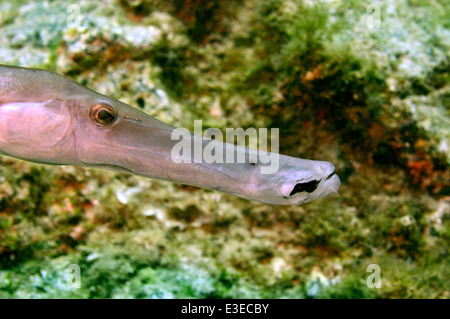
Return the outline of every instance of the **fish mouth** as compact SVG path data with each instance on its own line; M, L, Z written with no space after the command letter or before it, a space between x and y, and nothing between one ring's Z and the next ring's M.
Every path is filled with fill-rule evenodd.
M321 186L320 184L320 189L313 199L316 199L321 198L333 193L337 193L337 192L340 187L341 183L339 177L336 173L334 166L329 169L330 174L327 172L328 175L322 181Z
M329 192L329 193L334 192L336 193L340 187L341 184L339 176L338 176L334 170L329 174L323 182L326 187L328 188Z
M336 175L336 173L334 169L333 172L327 176L327 179L326 177L325 181L330 179L331 178L335 175Z

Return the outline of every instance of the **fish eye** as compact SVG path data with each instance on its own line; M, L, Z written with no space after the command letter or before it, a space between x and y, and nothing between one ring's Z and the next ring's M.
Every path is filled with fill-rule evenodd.
M111 104L105 102L101 102L91 107L90 112L90 117L94 124L102 126L106 126L110 125L114 123L117 117L117 112L114 106Z

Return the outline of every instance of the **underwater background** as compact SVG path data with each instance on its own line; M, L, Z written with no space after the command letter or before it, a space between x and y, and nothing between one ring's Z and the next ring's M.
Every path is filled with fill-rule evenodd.
M0 0L0 64L41 68L61 73L92 89L136 107L169 124L193 130L194 120L202 119L204 127L280 128L280 154L334 163L342 183L339 193L301 206L275 206L249 201L214 191L96 169L39 165L0 155L0 298L449 298L450 186L450 1L355 1L267 0L231 1L207 0L11 1ZM371 288L367 285L371 265L378 265L381 272L381 288ZM80 268L81 288L68 286L69 264Z

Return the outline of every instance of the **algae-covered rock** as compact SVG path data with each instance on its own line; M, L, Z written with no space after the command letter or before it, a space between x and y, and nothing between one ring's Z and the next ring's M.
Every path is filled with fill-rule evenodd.
M359 1L334 1L318 2L297 0L205 1L111 0L100 3L60 1L43 2L13 1L0 3L0 63L48 69L61 73L90 88L134 106L167 123L193 129L193 121L200 118L206 127L279 127L281 154L333 162L343 183L338 194L301 206L273 206L244 200L218 192L101 170L34 164L2 156L0 162L0 297L13 298L373 298L448 298L449 200L450 129L449 98L449 1L392 1L370 4ZM369 264L380 266L382 288L370 288L367 283ZM78 289L68 284L68 265L79 266L81 285Z

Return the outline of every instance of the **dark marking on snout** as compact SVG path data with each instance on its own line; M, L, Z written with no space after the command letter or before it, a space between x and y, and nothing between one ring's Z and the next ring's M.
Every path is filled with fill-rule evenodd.
M312 180L312 181L304 183L297 183L294 187L290 194L290 196L291 196L300 192L304 192L311 193L316 190L320 182L320 180Z

